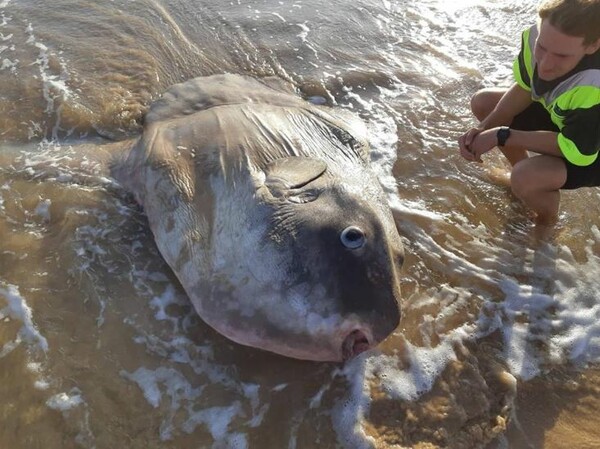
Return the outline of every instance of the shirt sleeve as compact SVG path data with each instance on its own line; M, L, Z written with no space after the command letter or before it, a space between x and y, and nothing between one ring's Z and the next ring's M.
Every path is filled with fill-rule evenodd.
M600 150L600 88L595 88L595 104L588 104L593 102L593 96L588 87L587 92L587 103L579 107L566 111L565 114L564 124L558 136L558 143L561 151L566 159L575 165L582 166L586 166L592 164L596 159Z
M521 38L521 46L519 54L513 63L513 74L516 82L523 88L528 91L531 91L531 81L530 76L527 70L526 58L530 52L528 43L530 30L527 30L522 33Z

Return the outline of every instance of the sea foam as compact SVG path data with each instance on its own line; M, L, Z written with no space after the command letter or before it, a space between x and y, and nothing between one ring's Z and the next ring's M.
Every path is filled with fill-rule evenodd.
M0 356L3 356L10 352L23 341L36 347L45 352L48 351L48 343L45 337L39 331L33 321L33 312L20 292L18 287L10 284L3 284L0 280L0 298L3 298L7 305L0 310L0 319L10 318L21 321L22 325L15 340L6 344L0 352Z

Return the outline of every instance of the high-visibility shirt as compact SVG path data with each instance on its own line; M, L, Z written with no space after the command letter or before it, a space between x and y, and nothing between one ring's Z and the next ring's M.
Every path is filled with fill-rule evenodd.
M539 27L535 25L522 33L521 50L513 65L513 72L517 83L531 93L532 100L540 102L549 113L552 121L559 128L558 145L564 157L574 165L585 166L592 164L597 158L600 148L600 49L591 55L586 55L574 69L558 79L550 81L540 80L534 60L534 50Z

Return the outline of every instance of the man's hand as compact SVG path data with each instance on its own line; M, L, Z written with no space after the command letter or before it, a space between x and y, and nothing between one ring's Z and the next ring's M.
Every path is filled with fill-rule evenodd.
M497 132L499 131L499 127L495 127L478 133L474 139L469 147L473 156L474 160L481 163L482 162L481 156L496 147L498 143Z
M459 137L458 142L460 150L461 155L466 159L470 161L474 161L475 160L473 152L471 146L477 135L484 131L484 129L479 127L469 129L466 133Z
M515 82L502 96L492 111L481 122L477 127L471 129L461 136L458 141L461 154L466 160L481 162L481 156L485 153L489 151L497 145L497 139L496 135L499 126L507 126L511 124L515 116L526 109L532 103L531 92L523 88ZM537 146L526 143L519 143L520 147L534 148ZM514 138L510 145L514 145Z
M482 163L481 156L497 146L497 133L499 129L498 127L486 130L482 130L475 127L459 138L459 143L461 154L466 160Z

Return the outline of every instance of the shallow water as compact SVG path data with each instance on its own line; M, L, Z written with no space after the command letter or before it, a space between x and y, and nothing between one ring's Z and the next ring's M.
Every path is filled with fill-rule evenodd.
M355 2L273 1L166 1L0 0L0 331L0 448L128 447L303 448L362 447L535 448L592 447L599 435L593 421L600 381L592 367L599 361L600 232L596 221L600 208L597 189L564 193L560 226L551 241L536 241L534 229L506 188L490 182L485 167L504 167L498 155L488 155L484 167L464 163L454 141L473 121L467 110L468 97L481 86L510 83L510 64L517 50L519 32L533 20L536 2L471 1L451 6L440 0L418 2L364 1ZM398 330L378 348L344 366L291 360L231 343L203 324L157 250L143 214L132 198L96 166L106 144L139 135L144 111L171 84L197 76L225 72L277 76L294 84L302 96L322 96L329 106L349 109L364 118L370 132L373 162L386 188L408 253L403 274L404 315Z

